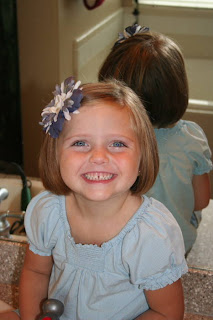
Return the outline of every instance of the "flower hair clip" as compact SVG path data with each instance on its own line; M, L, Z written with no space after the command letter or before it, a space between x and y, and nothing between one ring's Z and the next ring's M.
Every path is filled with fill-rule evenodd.
M125 28L123 33L119 33L119 35L118 39L115 43L115 46L121 43L127 39L137 34L149 32L149 28L144 26L142 27L136 23L131 26L129 26Z
M60 84L62 86L56 85L55 89L57 89L53 92L54 98L43 110L41 114L42 118L42 122L39 123L43 126L43 130L54 138L57 138L62 130L65 119L69 121L71 117L70 113L79 113L78 109L79 109L81 101L83 97L81 85L81 81L75 82L74 77L70 77Z

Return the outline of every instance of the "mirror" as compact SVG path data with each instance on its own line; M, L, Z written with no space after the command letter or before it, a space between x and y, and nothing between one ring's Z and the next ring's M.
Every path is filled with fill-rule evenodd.
M23 146L22 158L17 161L24 164L25 172L28 176L38 177L37 163L42 134L38 124L41 110L50 101L50 94L54 89L56 78L59 82L71 74L84 82L95 81L100 67L117 37L118 33L122 31L124 27L133 23L136 18L132 15L133 7L132 0L124 0L122 5L120 0L108 0L96 9L88 11L82 1L74 1L66 0L45 2L30 0L26 2L18 1L13 12L7 16L5 28L9 22L9 17L14 19L13 24L17 33L17 47L19 51L18 64L15 68L20 72L15 76L20 86L20 106L21 112L12 112L7 100L2 105L4 116L9 110L15 120L15 125L4 117L0 125L5 129L2 139L6 141L5 145L9 147L8 139L13 129L20 126L19 132L20 136L18 150L13 153L17 155ZM212 88L213 70L212 66L213 58L213 30L212 26L213 16L213 10L200 10L150 6L139 6L140 15L138 17L139 24L148 26L152 29L167 34L179 43L186 58L186 65L188 73L190 89L190 99L201 100L200 105L193 102L189 105L191 112L187 112L186 117L200 124L206 132L211 149L213 150L212 122L213 118L213 92ZM206 267L201 260L197 266L201 268ZM6 81L6 70L3 74L2 83ZM5 156L9 152L5 150L1 153ZM209 246L202 251L210 252ZM6 10L1 3L1 11ZM18 136L13 133L11 139ZM12 48L8 51L12 54ZM17 120L21 113L21 119Z

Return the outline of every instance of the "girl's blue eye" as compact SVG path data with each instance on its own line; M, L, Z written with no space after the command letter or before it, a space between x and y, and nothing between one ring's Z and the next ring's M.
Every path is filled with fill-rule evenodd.
M78 141L74 143L73 146L84 146L87 144L83 141Z
M123 142L117 141L112 144L114 147L125 147L126 146Z

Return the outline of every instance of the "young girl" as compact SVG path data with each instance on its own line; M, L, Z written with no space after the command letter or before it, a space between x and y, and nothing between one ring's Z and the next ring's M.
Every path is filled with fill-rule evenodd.
M179 47L170 39L164 35L154 32L149 32L149 29L136 24L125 29L124 34L121 34L99 71L99 80L113 77L124 82L136 92L143 102L155 130L158 145L160 161L160 168L155 184L147 194L162 202L172 213L181 227L184 239L186 252L189 252L196 238L198 224L200 219L200 211L208 205L210 197L210 185L208 172L212 169L211 154L206 137L202 129L194 122L181 120L188 104L188 82L183 57Z
M170 212L159 202L144 195L154 183L159 165L156 141L152 126L140 101L132 90L118 82L107 82L85 85L80 89L79 83L75 84L73 78L69 78L60 86L56 86L55 97L43 111L42 124L46 133L40 156L40 169L42 181L47 190L34 197L28 207L25 219L25 225L29 243L20 284L20 314L22 320L35 320L39 314L41 302L47 298L59 299L64 305L64 312L60 320L96 320L171 319L178 320L183 319L184 307L181 275L188 271L184 256L184 246L180 228ZM15 311L3 316L1 320L19 318Z

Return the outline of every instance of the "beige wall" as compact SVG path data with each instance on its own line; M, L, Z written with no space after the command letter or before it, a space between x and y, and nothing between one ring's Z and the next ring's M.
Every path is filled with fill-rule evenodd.
M42 138L41 128L38 124L42 108L52 99L51 93L54 89L55 84L60 82L66 77L70 75L74 75L73 54L73 42L75 38L79 37L99 23L107 17L121 8L122 4L122 0L107 0L101 6L94 10L88 10L84 7L83 0L17 0L18 29L20 69L21 97L23 137L24 161L24 166L26 174L30 176L38 176L37 164L39 151Z

